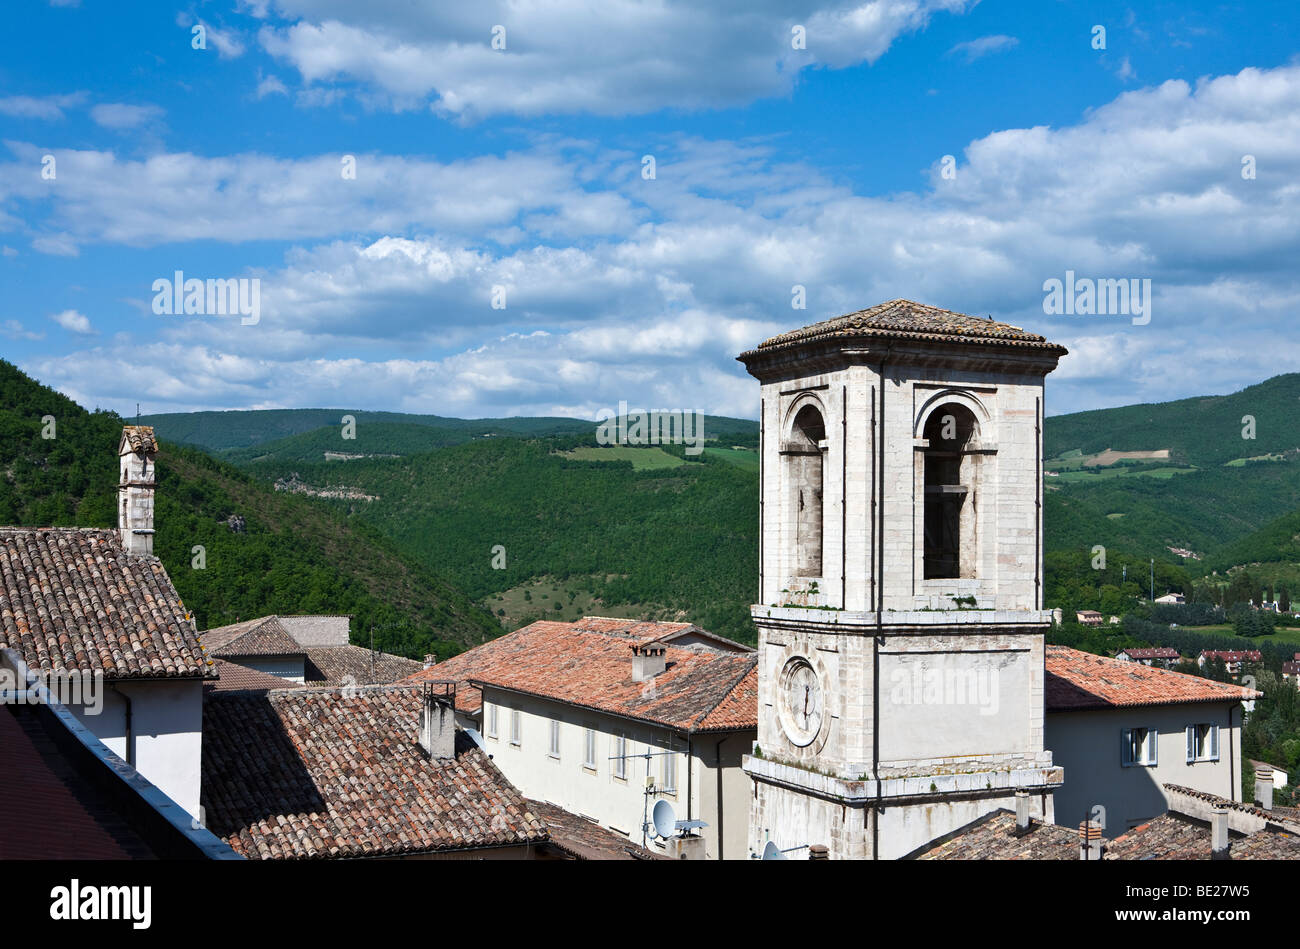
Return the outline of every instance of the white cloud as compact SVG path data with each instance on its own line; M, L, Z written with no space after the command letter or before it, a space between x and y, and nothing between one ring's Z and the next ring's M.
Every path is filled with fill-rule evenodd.
M91 335L94 331L87 317L74 309L68 309L51 315L50 319L65 329L78 334Z
M624 0L595 4L574 0L533 3L487 0L469 9L450 4L413 5L395 0L345 4L332 0L277 0L271 5L283 22L261 28L258 41L273 56L295 67L306 83L356 82L378 94L393 108L415 108L428 103L441 113L470 117L507 113L523 115L587 113L625 115L670 108L710 108L788 93L801 69L817 65L839 68L876 61L900 35L923 28L935 12L963 13L973 0L806 0L793 4L759 0L744 4L673 0L653 4ZM806 49L793 49L792 31L797 26L806 30ZM505 49L491 47L495 26L504 27Z
M0 98L0 114L17 118L26 118L46 120L55 120L64 118L64 110L81 105L86 99L85 92L35 97L31 96L13 96Z
M44 338L44 333L28 331L19 320L9 319L0 324L0 333L11 340L27 340L32 341Z
M1012 49L1019 45L1019 40L1015 37L999 34L981 37L973 40L957 44L949 50L949 55L961 55L968 64L984 56Z
M288 95L288 89L282 81L274 75L269 75L261 76L259 73L259 79L256 90L256 98L259 100L271 95Z
M90 111L91 118L102 127L114 130L124 130L133 129L152 121L163 114L163 110L156 105L134 105L122 103L104 103L92 107Z

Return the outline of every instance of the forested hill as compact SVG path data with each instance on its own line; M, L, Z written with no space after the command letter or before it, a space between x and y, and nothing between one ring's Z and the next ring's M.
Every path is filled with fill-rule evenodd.
M1142 404L1048 417L1044 432L1045 456L1051 460L1075 449L1087 455L1110 449L1121 451L1156 451L1169 448L1172 461L1200 466L1221 465L1236 460L1300 449L1300 372L1277 376L1229 395L1199 397L1164 403ZM1254 420L1253 438L1243 438L1246 416Z
M164 441L158 460L155 548L187 607L193 611L201 629L271 613L349 613L355 642L368 643L367 629L373 626L378 647L415 657L434 650L445 656L500 632L500 626L470 598L429 570L400 555L389 541L361 521L346 521L316 500L274 491L271 486L191 448ZM0 464L6 475L0 495L0 523L17 526L116 527L117 448L123 420L111 412L88 412L60 394L32 380L10 364L0 360ZM53 416L55 439L42 438L43 416ZM204 547L204 567L194 568L194 546Z

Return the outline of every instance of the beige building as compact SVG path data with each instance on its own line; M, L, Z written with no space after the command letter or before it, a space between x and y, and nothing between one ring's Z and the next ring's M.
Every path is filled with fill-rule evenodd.
M1242 703L1261 694L1249 689L1145 665L1093 655L1061 646L1047 646L1046 740L1055 762L1064 768L1068 779L1055 795L1056 822L1073 828L1086 819L1098 822L1105 837L1115 837L1166 812L1169 805L1164 785L1173 785L1234 800L1241 800L1241 747Z
M758 743L744 765L755 784L748 848L757 855L769 842L799 858L809 846L824 845L832 858L896 858L997 808L1013 805L1016 791L1028 791L1034 813L1052 819L1052 793L1063 779L1045 746L1043 729L1044 635L1052 616L1042 609L1041 447L1044 379L1066 350L1014 326L899 300L771 338L740 358L761 385L760 601L752 610L759 632Z
M529 798L554 805L659 853L705 859L741 859L745 856L751 784L739 765L754 741L757 676L755 651L687 624L586 617L573 623L542 620L413 675L406 682L449 680L457 682L457 717L463 726L472 729L503 774ZM659 839L647 825L655 803L667 800L679 821L703 821L686 845Z

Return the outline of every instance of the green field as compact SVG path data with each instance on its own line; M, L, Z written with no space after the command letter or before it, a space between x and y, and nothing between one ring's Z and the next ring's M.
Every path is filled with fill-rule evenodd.
M1300 628L1279 628L1273 635L1254 637L1251 642L1270 642L1292 644L1300 648ZM1228 624L1219 624L1206 626L1184 626L1178 627L1182 632L1207 636L1232 636L1236 635L1232 626Z
M706 447L705 452L709 457L722 459L744 470L758 471L759 466L759 457L757 452L749 449L712 447Z
M569 451L559 453L566 457L582 460L605 462L630 461L635 471L675 468L688 462L669 454L660 447L604 446L581 445Z

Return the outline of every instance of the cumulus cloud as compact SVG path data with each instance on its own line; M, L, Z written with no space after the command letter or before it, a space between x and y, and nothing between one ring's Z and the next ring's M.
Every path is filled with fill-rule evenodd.
M278 19L259 30L259 42L269 54L297 69L305 83L356 83L398 109L429 105L443 114L474 117L503 113L526 115L586 112L605 115L635 114L667 107L694 109L740 104L760 97L787 94L802 68L814 66L843 67L876 61L900 35L923 28L936 12L963 13L974 0L806 0L793 4L764 0L743 4L674 0L653 4L622 0L597 4L568 0L542 4L489 0L466 9L449 4L412 5L395 0L350 4L330 0L277 0L269 5Z
M771 333L901 296L1013 322L1059 339L1074 351L1053 381L1053 404L1077 408L1228 389L1273 374L1300 355L1300 344L1276 338L1300 299L1300 190L1300 65L1130 91L1069 127L1006 129L970 142L952 180L935 167L925 189L883 196L863 195L788 160L770 143L675 139L661 150L656 180L641 179L639 156L588 143L540 144L534 152L447 163L359 154L356 181L340 181L338 156L285 160L168 155L126 162L109 153L70 152L59 159L94 169L96 186L79 191L78 174L52 195L50 230L84 242L123 241L145 245L220 236L230 242L268 234L304 242L261 276L263 317L255 328L211 319L168 318L156 345L208 353L207 388L175 389L174 405L308 404L334 392L365 396L373 407L443 398L460 413L577 411L621 397L650 404L682 391L708 411L752 415L753 391L733 357ZM1043 282L1069 272L1095 279L1151 279L1154 291L1152 322L1138 327L1126 317L1045 316ZM62 387L114 383L88 366L89 353L42 362L43 378ZM5 183L0 197L27 198L34 185ZM791 287L807 288L808 310L791 310ZM1242 155L1254 156L1259 176L1242 178ZM489 305L493 286L506 288L506 308ZM105 366L120 355L95 349Z
M74 309L68 309L51 315L50 319L65 329L81 335L92 335L94 331L87 317Z
M76 93L35 97L19 95L0 98L0 114L16 118L25 118L45 120L56 120L64 118L64 109L76 107L84 103L87 97L83 91Z

